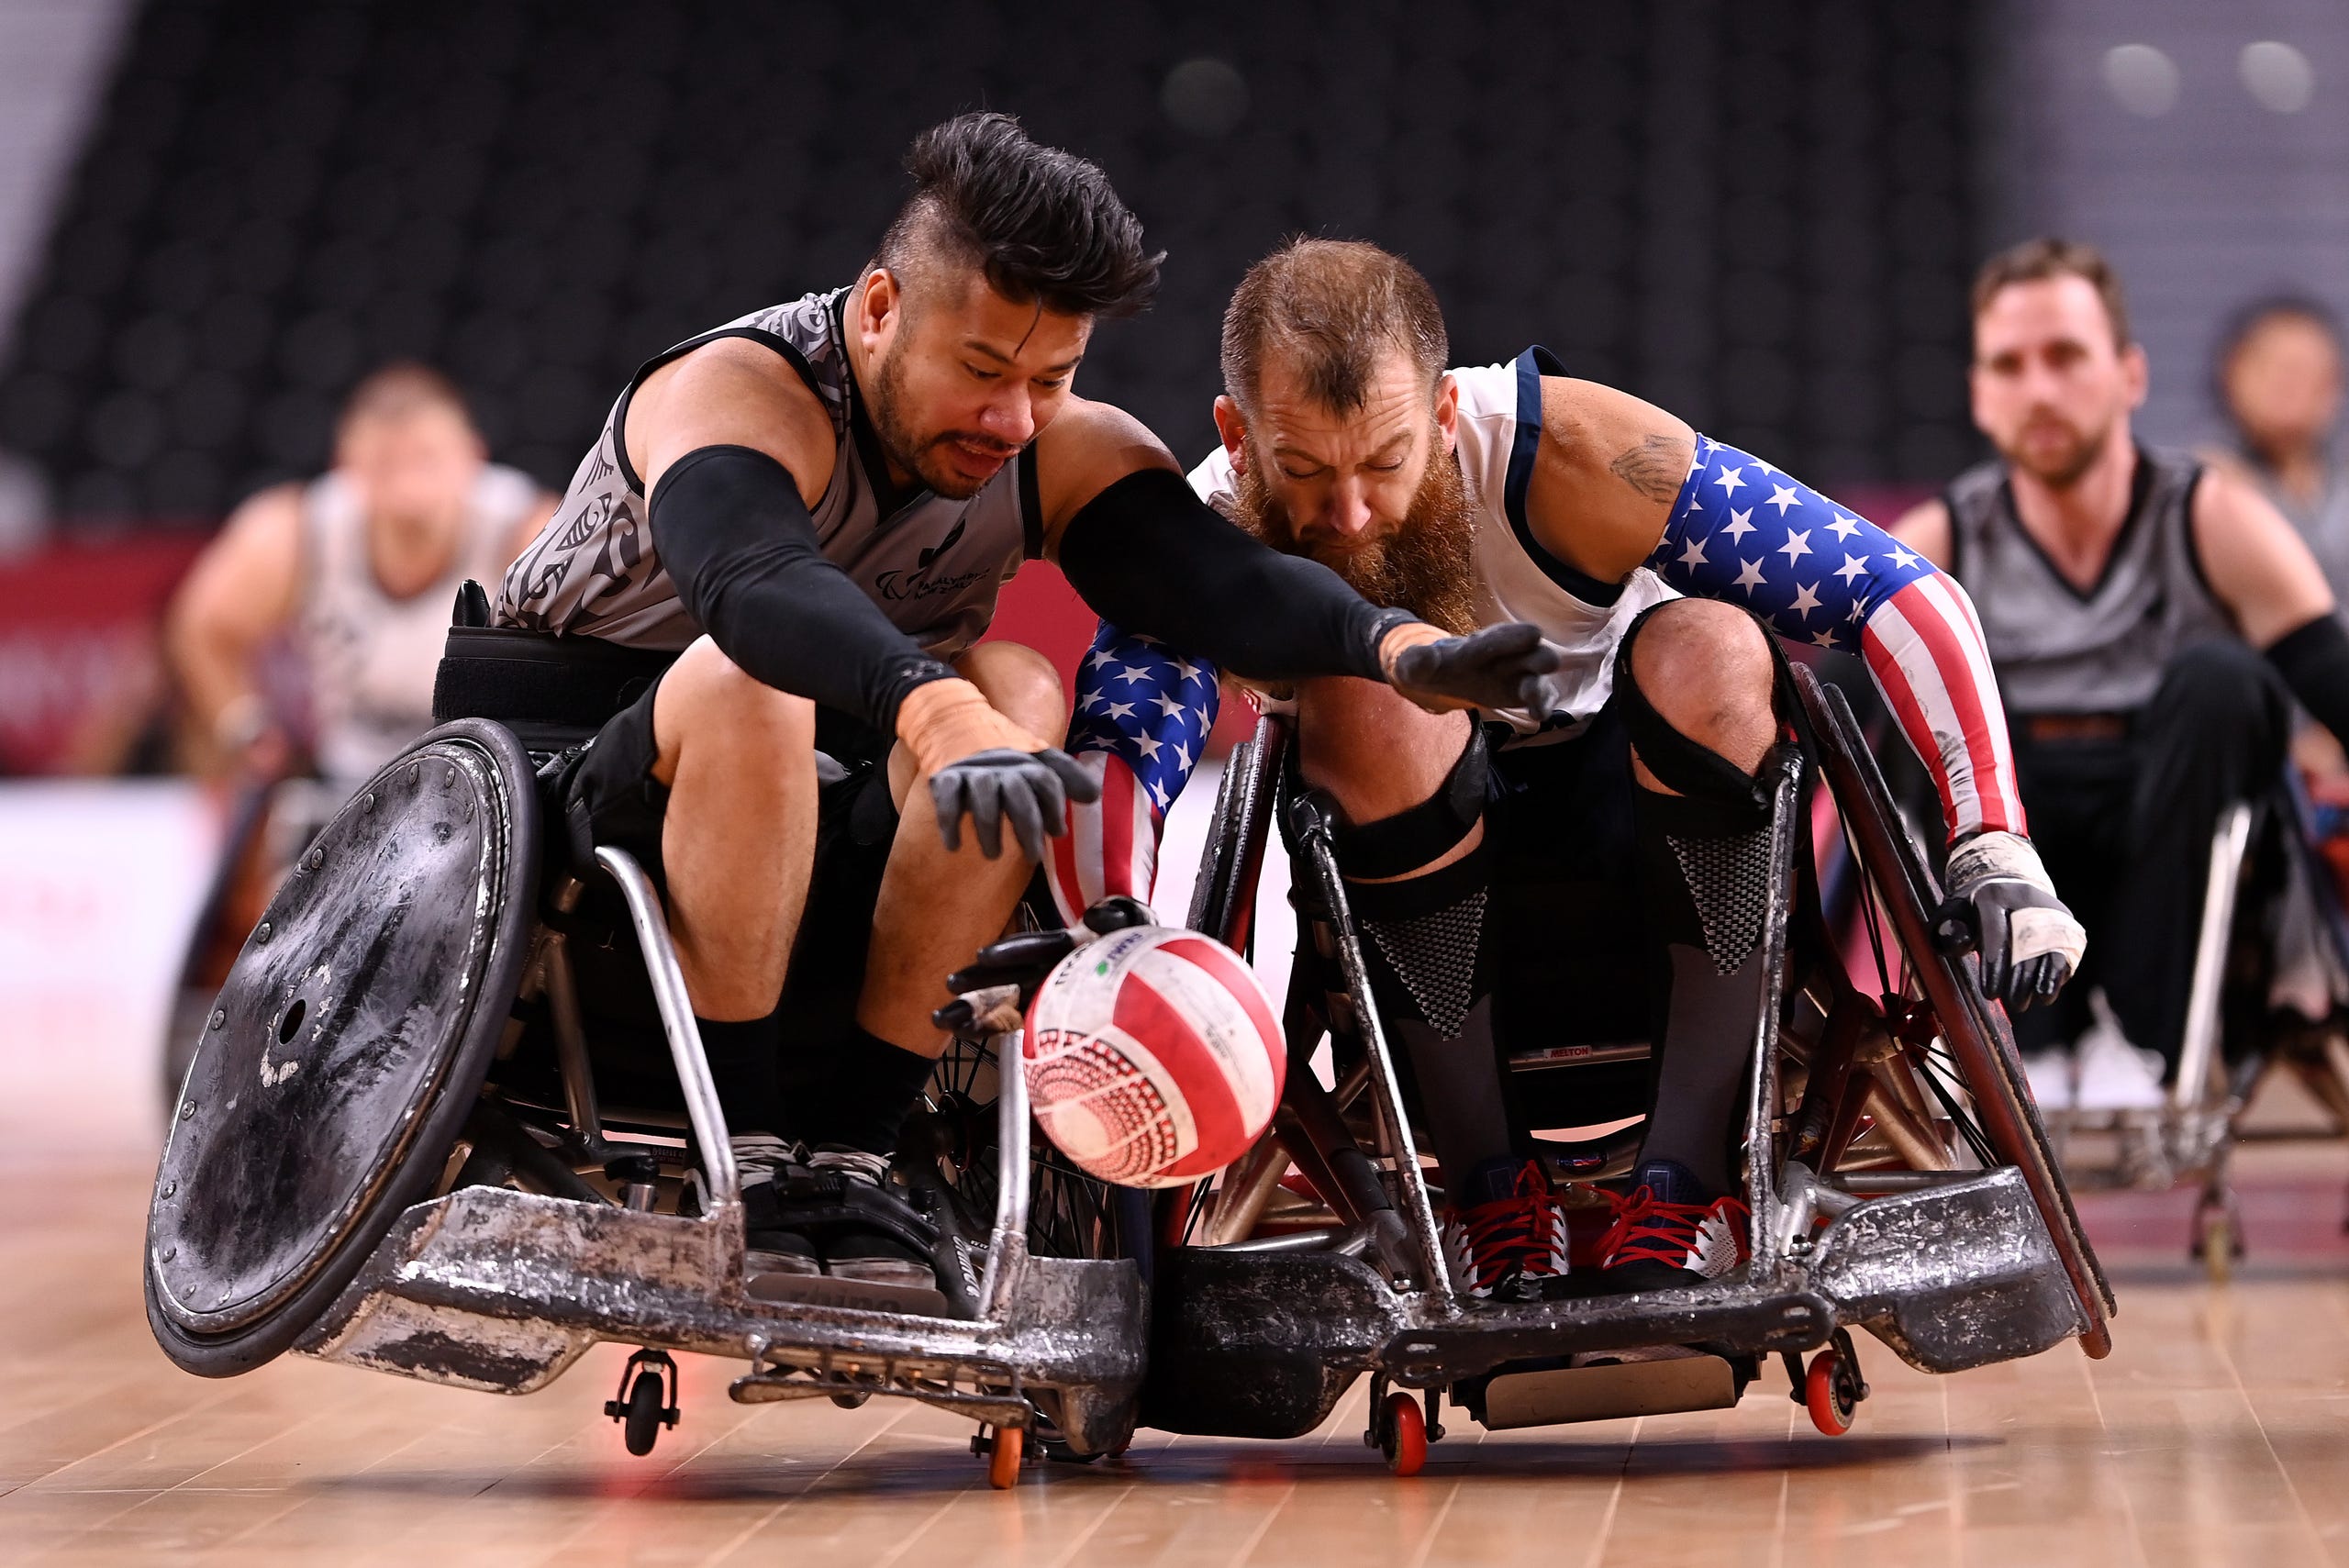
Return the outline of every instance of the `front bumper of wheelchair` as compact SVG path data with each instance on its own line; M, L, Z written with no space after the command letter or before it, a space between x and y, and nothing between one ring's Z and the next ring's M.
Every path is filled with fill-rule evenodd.
M2077 1300L2020 1172L2007 1167L1950 1184L1868 1200L1852 1207L1765 1275L1675 1291L1529 1304L1454 1303L1429 1293L1397 1293L1371 1264L1345 1254L1186 1251L1164 1260L1153 1354L1186 1374L1145 1391L1145 1423L1230 1436L1293 1437L1316 1429L1358 1374L1375 1371L1406 1386L1442 1387L1528 1360L1675 1344L1704 1345L1736 1356L1802 1351L1824 1344L1838 1327L1865 1328L1920 1371L1949 1373L2038 1353L2087 1329Z
M718 1223L477 1185L406 1209L348 1289L295 1348L317 1358L483 1391L521 1395L545 1386L599 1340L747 1360L751 1369L732 1389L742 1402L874 1393L907 1396L1008 1426L1023 1425L1028 1396L1047 1392L1060 1429L1080 1451L1102 1452L1127 1435L1113 1429L1141 1382L1148 1307L1134 1262L1030 1257L1014 1238L1001 1261L1010 1270L1000 1316L974 1322L847 1307L751 1299L739 1274L740 1234Z

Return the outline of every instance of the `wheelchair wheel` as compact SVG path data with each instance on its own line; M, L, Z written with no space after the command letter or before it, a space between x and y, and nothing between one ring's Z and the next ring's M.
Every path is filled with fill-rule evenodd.
M165 1352L185 1371L221 1377L250 1370L291 1347L347 1285L402 1211L430 1190L479 1092L522 975L534 917L540 844L535 782L527 758L510 733L488 722L463 719L434 730L370 780L304 852L238 956L208 1017L162 1153L149 1223L145 1281L150 1324Z
M1873 952L1876 997L1860 997L1849 979L1831 983L1820 1069L1809 1075L1797 1151L1823 1170L1848 1167L1862 1151L1858 1122L1871 1118L1882 1148L1867 1155L1919 1170L2012 1165L2020 1171L2064 1265L2083 1314L2082 1348L2093 1358L2110 1354L2113 1297L2080 1225L2027 1084L2004 1009L1985 999L1974 976L1975 958L1956 949L1936 924L1941 893L1895 807L1843 696L1798 665L1794 684L1860 876L1860 914ZM1865 1071L1852 1063L1862 1053L1874 1059ZM1831 958L1821 968L1841 973Z

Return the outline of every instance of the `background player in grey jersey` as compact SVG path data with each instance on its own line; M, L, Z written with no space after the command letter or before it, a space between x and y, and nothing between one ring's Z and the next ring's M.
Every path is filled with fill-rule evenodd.
M290 632L308 681L312 749L320 772L347 793L431 724L433 685L455 590L466 578L494 579L550 517L554 500L520 472L491 463L462 396L447 379L422 365L397 363L373 373L351 393L337 424L333 468L315 482L273 486L243 502L197 562L174 600L166 637L170 660L195 727L195 751L206 772L242 768L270 775L285 765L287 743L266 703L258 662L273 640Z
M1972 398L1975 421L2000 454L1903 518L1894 531L1965 583L1980 609L1989 651L2011 711L2020 784L2047 862L2092 937L2081 985L2061 1009L2016 1020L2025 1050L2046 1051L2086 1027L2088 985L2100 985L2125 1040L2101 1027L2085 1042L2079 1084L2083 1104L2149 1105L2158 1097L2158 1073L2131 1045L2177 1061L2211 834L2223 806L2268 788L2283 763L2291 693L2336 736L2349 727L2349 645L2324 576L2291 525L2241 476L2135 443L2130 421L2147 387L2147 358L2132 338L2120 281L2092 247L2041 239L1993 257L1975 283Z
M923 1227L886 1186L889 1152L946 1040L929 1019L944 976L1002 929L1071 794L1090 796L1092 784L1058 748L1068 713L1049 664L1014 643L978 645L996 584L1028 553L1056 559L1087 603L1122 626L1207 649L1241 673L1275 679L1327 673L1392 681L1428 700L1519 701L1538 690L1545 660L1528 639L1462 639L1366 602L1324 568L1266 551L1195 497L1163 445L1129 415L1071 392L1096 319L1139 310L1154 288L1159 261L1097 167L1030 140L1008 117L974 114L925 132L908 160L917 185L861 278L848 288L750 317L657 359L629 385L548 531L509 573L496 613L501 624L682 651L652 687L603 727L565 785L573 841L623 842L662 875L676 946L744 1173L754 1269L921 1285L930 1276ZM780 1038L811 1015L794 996L860 975L841 1034L792 1052L793 1095L782 1094ZM885 791L818 791L818 750L885 780ZM851 867L859 843L879 846L867 884Z

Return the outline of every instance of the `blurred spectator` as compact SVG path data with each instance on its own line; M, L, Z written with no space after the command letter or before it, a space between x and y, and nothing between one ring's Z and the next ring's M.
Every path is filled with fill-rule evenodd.
M281 633L288 634L306 671L315 763L331 784L353 788L429 725L432 684L458 586L468 576L491 584L551 515L555 499L518 471L491 463L462 395L438 371L402 361L373 373L351 394L337 425L333 469L317 481L275 486L246 500L193 568L170 613L166 649L194 725L191 753L206 773L282 773L292 761L288 717L268 698L262 657Z
M2076 982L2053 1006L2018 1015L2015 1029L2041 1102L2116 1109L2156 1106L2181 1055L2214 828L2228 806L2271 792L2284 762L2293 697L2336 737L2349 734L2349 642L2322 572L2291 525L2243 477L2135 440L2131 421L2147 388L2147 358L2132 333L2121 281L2092 246L2038 239L1992 257L1976 278L1971 397L1977 425L1998 451L1900 521L1894 534L1956 575L1972 595L2008 712L2020 790L2034 840L2061 895L2087 925L2090 944ZM2059 1049L2072 1037L2080 1042L2070 1063Z
M2232 448L2210 455L2249 477L2296 526L2321 565L2337 598L2349 594L2349 465L2333 440L2342 402L2343 347L2340 325L2326 306L2304 298L2273 297L2255 302L2236 314L2220 343L2214 368L2215 389L2232 435Z

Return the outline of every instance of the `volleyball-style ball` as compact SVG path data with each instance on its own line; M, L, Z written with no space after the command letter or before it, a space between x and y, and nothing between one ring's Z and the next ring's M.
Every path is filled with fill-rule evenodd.
M1030 1008L1023 1045L1023 1067L1033 1113L1048 1137L1075 1165L1103 1181L1137 1187L1182 1186L1219 1170L1244 1154L1269 1126L1284 1089L1286 1052L1275 1009L1248 963L1221 942L1191 930L1145 926L1120 929L1075 950L1045 980Z

